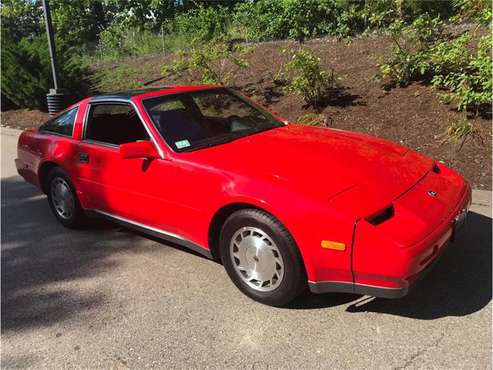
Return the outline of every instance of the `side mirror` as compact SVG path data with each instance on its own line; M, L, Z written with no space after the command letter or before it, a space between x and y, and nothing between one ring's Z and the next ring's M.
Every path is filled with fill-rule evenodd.
M156 149L154 144L150 141L139 141L135 142L123 144L119 145L120 151L120 158L124 159L135 158L146 158L150 159L159 158L159 155Z

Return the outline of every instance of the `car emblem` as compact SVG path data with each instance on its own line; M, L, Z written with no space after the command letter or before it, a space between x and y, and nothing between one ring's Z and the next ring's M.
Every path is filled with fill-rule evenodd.
M434 198L435 197L439 194L438 193L434 191L430 190L429 190L427 194L432 197Z

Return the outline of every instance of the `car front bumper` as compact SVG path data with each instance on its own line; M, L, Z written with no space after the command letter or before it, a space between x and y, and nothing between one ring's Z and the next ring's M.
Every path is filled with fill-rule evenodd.
M357 271L353 271L354 278L352 282L328 281L313 282L309 281L310 292L316 293L339 292L359 294L385 298L400 298L408 294L418 281L424 278L438 261L440 257L448 247L456 241L459 235L464 232L468 211L471 201L471 191L468 185L459 202L450 214L435 230L423 240L411 246L404 248L389 249L385 259L387 266L392 264L392 268L382 274L383 269L370 269L359 275ZM391 271L393 273L385 273Z

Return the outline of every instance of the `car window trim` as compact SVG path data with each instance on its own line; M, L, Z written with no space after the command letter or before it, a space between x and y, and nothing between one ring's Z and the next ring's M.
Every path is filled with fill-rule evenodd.
M115 148L119 148L119 145L103 142L96 140L90 139L86 139L87 123L88 123L89 113L91 110L92 106L101 105L123 105L130 106L134 110L137 115L138 119L145 129L151 141L154 145L159 153L160 159L164 159L164 155L162 149L158 144L154 136L146 124L135 103L128 99L123 99L112 98L108 99L99 99L93 102L89 101L89 102L86 108L85 116L83 122L83 127L81 141L82 142L108 147Z
M100 146L107 148L115 149L115 150L119 149L119 145L108 143L96 140L90 139L84 139L86 140L82 140L81 143L86 144L88 144Z
M42 134L48 134L62 137L73 138L75 126L78 117L80 105L78 105L68 110L61 113L55 117L46 122L41 126L39 127L38 132ZM75 109L77 111L76 112L72 126L72 131L70 135L44 129L42 127L54 121L60 117L65 114L67 114Z

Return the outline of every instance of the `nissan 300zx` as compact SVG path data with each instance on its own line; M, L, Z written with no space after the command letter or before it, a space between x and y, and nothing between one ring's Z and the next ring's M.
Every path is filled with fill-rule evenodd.
M412 150L385 140L353 132L306 126L290 123L237 93L219 86L183 86L123 92L87 98L71 106L36 129L23 132L19 139L16 163L19 174L45 192L54 215L65 227L80 227L88 216L102 217L186 247L209 258L220 260L235 285L247 296L266 304L282 307L308 288L314 293L346 292L391 298L403 297L454 239L464 223L471 198L470 186L461 176L446 166Z

